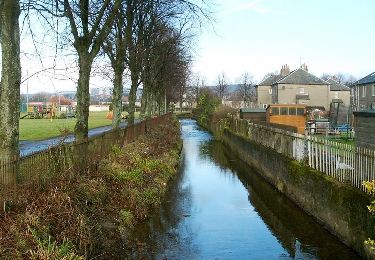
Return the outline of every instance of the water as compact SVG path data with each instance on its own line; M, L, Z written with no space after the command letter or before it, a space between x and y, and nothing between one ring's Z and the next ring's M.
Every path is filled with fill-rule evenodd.
M200 129L194 120L181 120L182 137L184 142L183 159L180 172L175 180L171 183L169 192L160 208L147 223L139 225L136 229L132 240L128 244L130 254L126 257L153 259L357 259L358 257L353 251L344 245L319 225L311 218L268 184L251 168L232 156L228 148L217 142L213 141L210 134Z

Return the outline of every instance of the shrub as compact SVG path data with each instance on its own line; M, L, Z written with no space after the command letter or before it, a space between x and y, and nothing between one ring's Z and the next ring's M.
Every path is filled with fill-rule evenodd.
M202 90L198 97L198 102L197 107L194 111L194 114L198 121L198 123L202 125L207 127L209 124L212 118L212 116L215 110L220 104L221 103L220 99L209 90L205 89L206 90Z

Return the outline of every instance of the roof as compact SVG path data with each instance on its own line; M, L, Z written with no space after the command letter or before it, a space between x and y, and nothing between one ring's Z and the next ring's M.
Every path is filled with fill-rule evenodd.
M245 113L265 113L266 111L265 109L253 108L242 108L241 107L240 112Z
M367 109L369 110L355 111L353 113L356 117L360 116L358 117L375 117L375 109Z
M298 69L293 71L289 74L276 82L273 84L290 84L309 85L328 85L328 83L317 77L300 68Z
M342 84L331 78L325 81L330 84L330 90L333 91L350 91L350 88Z
M372 72L372 73L359 80L352 84L355 85L362 85L371 83L375 83L375 72Z
M258 84L258 86L270 86L274 84L276 82L282 78L284 77L280 75L271 75Z

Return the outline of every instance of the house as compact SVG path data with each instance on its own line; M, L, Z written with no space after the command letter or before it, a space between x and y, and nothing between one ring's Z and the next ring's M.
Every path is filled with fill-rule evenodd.
M358 111L365 110L373 108L375 108L375 72L372 73L357 81L351 86L352 104L353 111Z
M309 73L306 65L304 63L300 68L293 71L288 74L272 84L272 104L301 104L314 107L321 106L328 110L329 110L331 100L330 99L330 84L327 82Z
M330 85L329 99L333 102L338 103L342 103L345 107L349 107L350 105L350 97L351 93L350 92L350 88L340 83L334 77L327 80L326 80Z
M290 73L289 67L287 65L283 65L280 74L269 74L271 75L265 77L263 81L262 81L257 85L255 86L256 90L257 100L258 107L266 109L270 103L271 105L272 103L272 85L276 82Z

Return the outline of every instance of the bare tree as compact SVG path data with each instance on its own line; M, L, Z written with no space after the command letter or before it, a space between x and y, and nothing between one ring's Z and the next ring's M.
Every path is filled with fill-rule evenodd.
M19 153L19 114L20 92L21 75L20 54L20 37L19 22L20 8L19 1L15 0L0 0L0 39L2 55L2 64L0 88L0 159L4 159L17 158Z
M254 86L254 81L253 76L248 72L246 72L241 75L241 82L238 90L241 98L244 103L245 107L249 107L251 102L254 102L256 97L256 94Z
M223 101L224 98L227 93L228 89L228 84L226 78L226 76L224 72L222 72L222 73L218 75L218 82L216 86L215 85L215 90L217 94L221 101Z
M40 16L45 18L46 23L50 24L46 14L59 18L63 17L66 18L68 30L71 32L63 37L66 41L71 41L78 57L78 63L79 73L77 87L77 101L75 133L77 142L88 138L88 123L90 99L89 90L90 80L90 76L94 60L97 56L101 48L104 41L110 32L120 4L122 0L56 0L52 1L42 0L26 1L25 6L37 10Z
M352 84L357 80L353 75L346 73L339 72L334 74L333 75L328 73L322 73L324 74L320 77L324 80L332 79L336 81L341 84L348 86Z
M125 36L128 29L128 26L132 26L132 24L127 24L125 15L126 11L126 8L132 8L127 6L121 2L118 14L115 20L114 27L111 34L107 38L103 43L103 47L104 51L107 55L109 57L114 76L113 77L113 90L112 101L113 109L112 128L118 128L120 124L121 118L122 106L123 84L123 77L124 71L126 67L126 38Z

